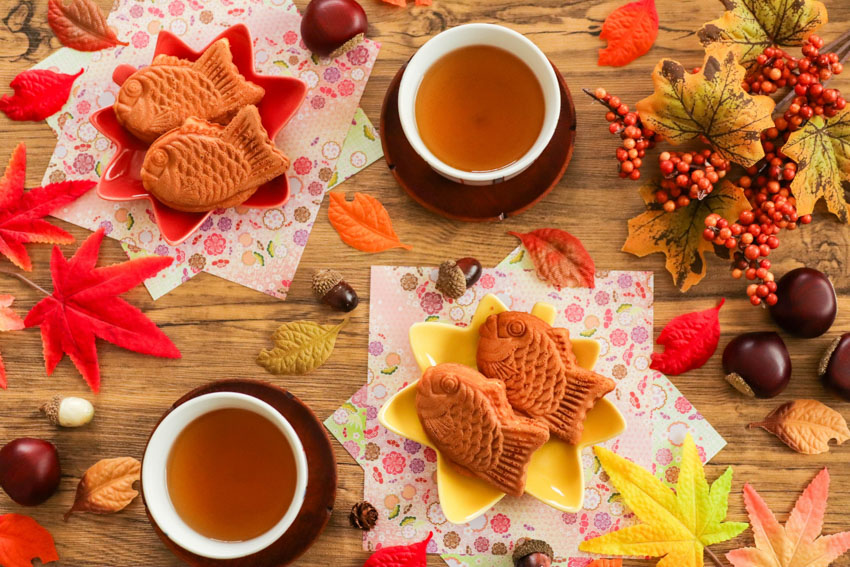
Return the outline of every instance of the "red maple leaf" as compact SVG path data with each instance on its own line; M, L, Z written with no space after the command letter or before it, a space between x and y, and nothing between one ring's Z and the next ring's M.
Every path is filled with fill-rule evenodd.
M54 247L51 260L51 271L54 288L53 294L37 303L25 318L26 328L41 326L46 372L49 376L66 353L94 392L99 392L100 372L95 342L97 337L123 348L140 353L169 358L180 358L180 352L167 336L137 308L117 297L172 264L173 258L152 256L103 267L95 267L104 233L102 228L87 239L70 260L66 259L58 247Z
M32 559L39 558L42 564L50 563L59 559L52 536L47 530L30 517L18 514L9 513L0 516L0 565L7 567L32 567Z
M21 142L14 151L0 181L0 254L6 256L17 266L26 271L32 271L32 265L24 244L29 243L41 243L68 244L74 241L73 236L60 228L49 223L42 218L54 210L72 202L95 186L97 182L89 180L78 180L55 183L25 191L24 186L26 171L26 147Z
M10 307L14 300L13 296L4 294L0 296L0 332L20 330L24 328L24 322ZM0 357L0 388L5 389L7 385L5 368L1 355Z

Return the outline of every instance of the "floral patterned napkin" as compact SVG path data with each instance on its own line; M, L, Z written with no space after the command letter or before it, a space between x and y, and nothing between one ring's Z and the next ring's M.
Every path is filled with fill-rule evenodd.
M216 211L194 236L175 248L164 243L146 201L119 203L103 201L93 191L54 216L92 230L103 227L109 236L120 241L131 256L149 253L175 256L173 267L146 283L156 298L203 270L280 298L285 298L326 190L381 156L374 128L357 106L379 50L380 44L367 40L337 59L314 59L299 41L300 16L291 0L209 0L153 0L143 3L133 0L118 0L107 21L132 45L81 56L71 50L62 50L51 60L58 68L75 71L87 65L86 71L75 83L69 103L52 121L59 138L44 178L45 182L100 175L114 150L110 142L98 133L89 122L91 112L113 103L118 88L111 80L112 71L120 62L140 66L150 62L159 30L167 29L192 47L203 46L229 26L242 22L248 26L254 39L256 69L265 75L290 74L306 82L309 89L302 108L274 141L291 158L290 181L292 196L284 207L266 210L235 208Z
M377 421L378 410L394 393L420 376L407 337L409 325L422 320L439 320L467 325L482 295L493 292L512 310L528 311L539 300L557 306L557 324L600 343L601 354L595 370L616 379L618 386L609 398L624 415L629 426L623 435L606 443L607 447L674 482L678 472L676 450L690 430L707 461L726 444L666 377L648 368L652 345L653 274L646 272L598 272L595 288L555 290L540 280L520 247L494 269L486 269L480 281L457 301L448 300L435 290L436 268L373 267L370 298L370 334L367 383L326 421L326 425L365 470L364 498L374 504L381 514L376 528L363 536L366 549L413 542L435 533L427 551L442 554L451 565L511 566L509 555L516 540L524 536L544 539L554 547L559 565L579 566L588 563L577 548L580 541L634 523L633 517L618 499L590 448L582 456L586 480L584 510L574 514L560 512L527 495L520 499L506 498L470 524L452 525L443 517L434 482L436 459L434 451L386 431Z

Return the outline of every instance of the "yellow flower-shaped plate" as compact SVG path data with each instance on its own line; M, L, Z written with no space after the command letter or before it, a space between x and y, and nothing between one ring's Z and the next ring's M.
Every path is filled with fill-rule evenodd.
M580 453L585 447L614 438L624 431L626 426L624 418L612 403L602 398L587 415L581 440L577 446L553 438L533 454L530 464L525 491L545 503L565 512L576 512L583 506L584 482ZM428 322L414 324L409 332L412 351L421 370L443 363L454 362L477 368L476 359L480 327L490 315L508 311L507 307L494 295L488 294L481 300L468 328L444 323ZM469 522L484 513L506 495L481 480L460 474L437 450L437 482L440 501L446 519L456 524ZM418 418L415 405L416 381L403 389L385 403L378 415L379 422L390 431L429 447L434 448L424 431ZM599 343L588 339L571 338L578 365L591 370L599 357ZM555 309L551 304L537 303L531 313L552 325L555 318Z

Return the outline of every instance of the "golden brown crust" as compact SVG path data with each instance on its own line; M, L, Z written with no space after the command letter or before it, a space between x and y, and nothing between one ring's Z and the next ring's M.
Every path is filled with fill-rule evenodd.
M505 383L507 399L515 410L545 423L552 434L570 444L578 444L583 431L583 421L596 402L615 387L615 383L610 379L577 365L567 329L554 328L535 316L521 312L505 312L490 316L480 330L481 337L477 354L477 363L480 371L487 377Z
M427 370L418 383L416 401L417 413L426 433L438 450L462 472L484 480L505 493L520 497L524 491L528 465L533 453L548 440L549 434L545 425L515 414L507 400L504 385L487 379L472 368L458 364L441 364Z
M273 144L262 125L256 107L250 105L243 108L228 126L224 126L192 118L187 119L182 126L163 135L152 144L146 153L141 172L142 183L147 190L164 204L177 210L189 212L202 212L241 204L263 184L280 175L288 168L289 161Z
M170 130L180 127L187 118L192 117L215 122L225 120L247 104L258 104L264 94L264 89L244 78L233 63L228 40L221 39L209 47L197 61L193 62L166 55L158 55L150 65L141 69L132 75L122 84L113 107L117 120L136 137L149 143Z

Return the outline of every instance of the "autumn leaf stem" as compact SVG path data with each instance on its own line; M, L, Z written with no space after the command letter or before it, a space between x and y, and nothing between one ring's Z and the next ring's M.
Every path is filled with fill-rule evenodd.
M47 296L52 294L37 284L26 277L22 274L16 272L5 270L0 269L0 274L14 277L18 279L27 285L41 292Z
M705 547L704 550L708 556L717 567L726 567L726 565L722 562L718 556L707 547Z

